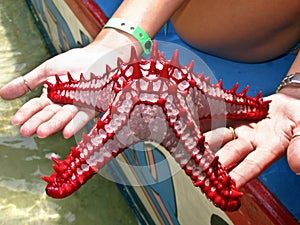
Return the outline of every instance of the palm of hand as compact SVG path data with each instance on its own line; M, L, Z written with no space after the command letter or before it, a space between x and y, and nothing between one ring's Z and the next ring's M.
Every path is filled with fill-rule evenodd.
M272 100L269 111L269 115L264 119L256 123L250 123L234 124L236 128L236 133L238 138L224 145L222 149L218 153L221 162L225 165L229 165L236 162L239 164L231 171L230 175L237 181L237 186L242 186L252 179L256 177L272 163L287 153L289 164L292 170L296 172L300 172L300 154L296 147L300 145L300 139L292 138L300 128L300 114L296 113L300 106L300 101L283 94L275 94L266 98L266 100Z
M59 131L62 130L65 138L69 138L77 132L90 120L95 116L95 112L91 110L82 108L72 105L65 105L63 106L53 103L47 96L45 87L42 94L40 97L32 99L23 105L13 117L12 122L16 125L20 125L20 131L22 135L27 136L33 135L35 133L40 137L46 137ZM52 76L56 74L63 77L67 72L71 72L73 74L78 74L90 67L102 56L108 53L108 49L103 47L102 52L100 48L96 51L90 48L74 49L59 55L48 60L24 76L32 89L39 86ZM16 98L26 93L28 90L24 85L24 80L21 78L17 78L0 89L0 96L5 99L11 99Z

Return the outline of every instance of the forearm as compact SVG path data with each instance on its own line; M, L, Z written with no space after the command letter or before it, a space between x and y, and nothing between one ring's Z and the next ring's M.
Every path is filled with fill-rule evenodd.
M143 28L147 32L150 37L153 37L163 25L179 7L184 0L125 0L118 9L112 17L116 17L123 18L129 20Z
M152 38L154 37L159 30L164 24L172 15L179 7L185 0L125 0L111 17L116 18L121 18L130 21L135 24L139 26ZM106 28L101 31L95 39L91 46L95 47L99 44L105 45L107 47L115 49L116 48L128 44L133 45L139 51L141 51L141 47L135 39L135 38L128 34L119 30L112 28Z
M296 73L297 71L299 74L300 70L300 51L299 49L297 56L295 60L290 68L289 73L288 71L287 75Z
M300 86L295 87L291 86L286 86L288 87L283 87L279 92L287 95L300 99ZM287 76L292 74L299 73L300 73L300 51L299 51L297 56L295 60L289 70L287 74Z

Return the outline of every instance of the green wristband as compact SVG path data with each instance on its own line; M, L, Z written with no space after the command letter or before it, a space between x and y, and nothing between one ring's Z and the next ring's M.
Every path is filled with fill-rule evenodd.
M141 45L145 54L149 54L151 50L152 46L152 42L151 39L145 31L140 27L136 25L129 21L119 18L111 18L104 26L103 28L114 28L125 32L131 35L138 40L138 41Z

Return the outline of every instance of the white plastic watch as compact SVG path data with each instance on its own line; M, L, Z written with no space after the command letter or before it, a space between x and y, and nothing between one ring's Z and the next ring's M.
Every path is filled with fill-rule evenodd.
M298 72L293 74L292 74L285 77L281 82L276 91L277 92L278 92L284 87L290 86L295 87L300 87L300 73Z

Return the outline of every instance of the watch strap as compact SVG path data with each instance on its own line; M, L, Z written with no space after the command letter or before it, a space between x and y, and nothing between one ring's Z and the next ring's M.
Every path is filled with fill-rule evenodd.
M289 86L300 87L300 73L296 72L298 73L291 74L286 76L281 82L276 91L277 92L278 92L284 87Z

